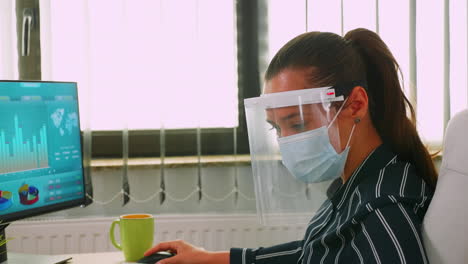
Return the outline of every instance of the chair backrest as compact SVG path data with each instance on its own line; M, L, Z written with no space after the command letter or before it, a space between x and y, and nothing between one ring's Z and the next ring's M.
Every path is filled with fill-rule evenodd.
M439 172L439 177L434 196L424 219L422 229L422 234L425 248L431 264L436 264L440 263L449 264L468 263L468 108L454 116L450 121L446 130L443 153L442 163Z

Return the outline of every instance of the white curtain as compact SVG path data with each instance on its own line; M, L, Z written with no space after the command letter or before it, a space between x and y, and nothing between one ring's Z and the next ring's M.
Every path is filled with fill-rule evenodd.
M13 80L18 78L17 54L16 29L16 20L14 0L5 0L0 2L0 79L8 80L13 78Z
M142 1L112 0L91 1L87 0L71 1L48 1L41 1L41 19L43 31L41 33L43 69L43 79L62 80L77 80L79 85L82 117L91 118L89 125L94 130L120 130L124 127L135 129L158 129L162 124L167 128L228 127L237 127L237 79L234 1L198 0L185 1L179 0L146 0Z

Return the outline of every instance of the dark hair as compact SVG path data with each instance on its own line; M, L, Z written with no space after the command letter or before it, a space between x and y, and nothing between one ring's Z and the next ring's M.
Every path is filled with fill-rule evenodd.
M369 100L369 110L372 122L384 143L388 143L400 160L409 162L415 166L418 173L430 186L435 186L437 181L437 173L431 156L419 137L415 125L416 120L414 109L402 90L398 73L401 72L398 64L387 46L376 33L366 29L359 28L348 32L344 37L328 32L309 32L298 36L290 41L278 51L272 60L265 74L265 79L270 80L285 68L313 68L313 73L310 77L310 81L317 85L324 86L330 86L349 83L356 81L365 81ZM344 95L348 96L351 91L344 91ZM409 110L411 119L406 115Z

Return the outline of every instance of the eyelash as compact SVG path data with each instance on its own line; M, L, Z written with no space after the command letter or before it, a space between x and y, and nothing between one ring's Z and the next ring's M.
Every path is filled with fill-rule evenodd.
M305 123L300 123L298 124L292 125L291 127L296 130L304 130L305 128Z

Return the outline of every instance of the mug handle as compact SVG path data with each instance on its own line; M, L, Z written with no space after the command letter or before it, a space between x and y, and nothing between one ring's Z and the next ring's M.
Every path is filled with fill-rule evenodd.
M116 242L115 239L114 232L115 226L116 224L120 226L120 219L118 219L113 221L111 226L110 229L110 239L112 243L117 249L122 250L122 249L121 245Z

